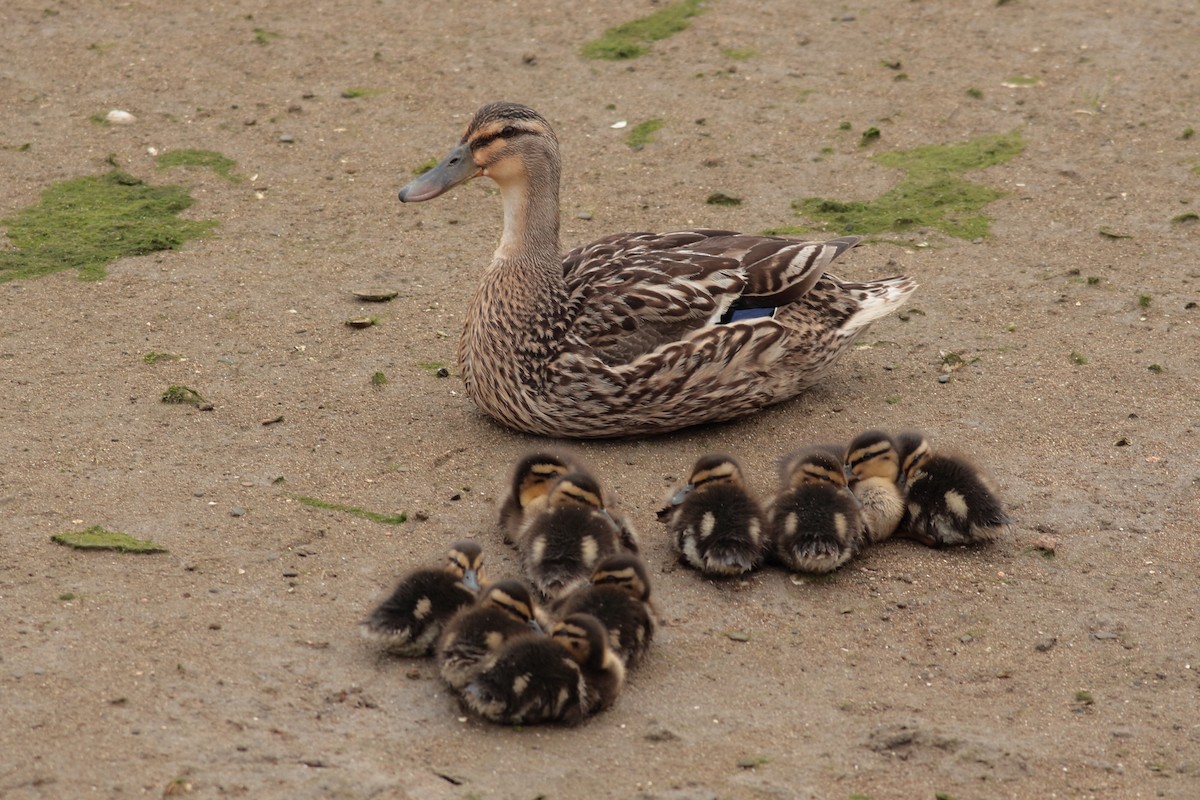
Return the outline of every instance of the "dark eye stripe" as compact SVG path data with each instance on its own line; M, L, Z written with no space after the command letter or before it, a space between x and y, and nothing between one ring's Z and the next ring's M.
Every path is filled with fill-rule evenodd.
M473 151L486 146L499 138L513 139L521 135L530 134L531 132L523 129L511 127L506 127L499 132L482 136L471 141L470 146Z

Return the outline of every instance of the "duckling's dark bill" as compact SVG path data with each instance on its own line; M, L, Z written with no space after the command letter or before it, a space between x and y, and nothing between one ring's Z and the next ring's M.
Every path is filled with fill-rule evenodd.
M400 190L398 199L402 202L419 202L435 198L457 185L481 174L481 170L474 162L469 145L461 144L453 149L440 163L411 182Z

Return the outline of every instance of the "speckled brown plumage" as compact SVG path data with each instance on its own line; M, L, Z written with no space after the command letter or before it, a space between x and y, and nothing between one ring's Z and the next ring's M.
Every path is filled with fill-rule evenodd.
M480 175L492 177L501 188L505 224L501 242L470 303L458 351L466 392L485 413L516 429L544 435L584 438L663 432L701 423L736 418L795 395L819 380L838 356L870 322L895 310L916 286L903 276L865 283L846 282L825 271L833 259L857 243L857 236L815 243L711 229L613 235L561 255L559 240L559 144L548 122L534 110L512 103L492 103L477 111L459 144L439 165L401 190L401 201L429 200L457 184ZM749 309L772 309L768 316L734 319Z

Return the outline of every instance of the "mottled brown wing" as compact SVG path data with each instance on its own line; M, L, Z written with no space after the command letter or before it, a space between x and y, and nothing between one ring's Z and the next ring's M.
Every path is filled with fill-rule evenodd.
M830 261L858 240L852 237L816 243L772 237L746 235L724 230L700 229L659 234L639 233L611 236L572 251L564 258L564 274L570 294L564 310L566 335L610 365L624 364L663 345L674 342L716 321L732 307L774 307L800 299L819 279Z

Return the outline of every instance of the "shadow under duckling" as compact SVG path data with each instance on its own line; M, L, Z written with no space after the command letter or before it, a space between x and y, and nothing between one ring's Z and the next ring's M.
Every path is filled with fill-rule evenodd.
M966 545L992 541L1012 522L986 477L978 467L959 457L935 453L924 436L918 432L908 431L896 436L901 468L901 481L906 493L906 515L901 526L901 535L931 547Z
M578 612L593 615L607 630L609 646L627 667L634 667L643 659L651 645L656 627L656 618L651 599L650 582L645 564L636 554L624 553L607 557L598 564L591 578L591 585L581 587L559 599L550 609L552 616L562 619Z
M680 561L708 575L727 576L741 575L758 567L762 561L765 545L765 515L759 503L748 491L740 464L729 455L714 454L701 457L694 464L687 484L674 494L665 508L658 512L659 517L666 523Z
M896 531L905 513L906 507L903 495L899 487L900 459L896 444L888 434L878 430L869 430L856 437L847 448L844 465L849 488L860 503L866 542L878 543L889 539Z
M489 585L473 606L461 610L448 621L437 646L436 657L441 676L452 687L460 690L476 676L489 666L500 649L508 642L520 636L538 634L543 632L535 617L535 606L528 589L519 581L507 579Z
M520 637L504 647L490 666L466 685L460 695L463 705L470 711L487 720L504 724L534 724L552 722L577 724L589 715L610 707L618 696L624 683L625 670L620 660L607 645L605 630L599 621L587 614L572 614L554 626L551 636Z
M520 545L520 532L527 518L537 513L545 506L550 489L557 479L571 472L593 475L577 457L565 451L545 450L528 454L518 461L511 476L509 492L502 502L499 513L499 525L506 544ZM602 507L620 531L622 546L632 552L638 552L639 546L637 535L628 519L618 510L615 497L602 491L600 495Z
M477 542L466 540L453 543L443 568L418 569L401 579L389 597L374 609L359 625L363 637L378 643L391 653L403 656L425 656L431 652L442 632L444 624L458 611L475 603L477 594L485 580L483 569L483 550Z
M795 571L818 573L832 572L844 564L861 549L864 539L863 526L859 503L847 486L840 450L821 447L787 456L781 463L782 486L768 510L768 536L773 556L786 567Z
M618 552L621 546L621 531L604 509L600 487L594 478L584 472L572 472L558 478L550 487L543 506L527 516L518 536L526 575L543 596L554 599L587 583L600 559Z

